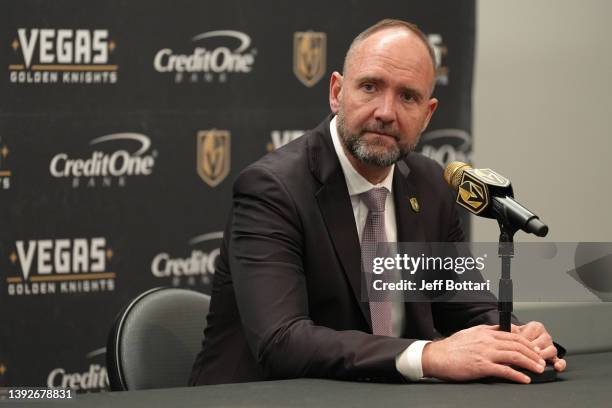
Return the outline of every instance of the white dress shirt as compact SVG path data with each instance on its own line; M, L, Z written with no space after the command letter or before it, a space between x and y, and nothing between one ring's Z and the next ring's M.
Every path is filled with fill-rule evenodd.
M389 174L380 184L373 185L354 169L344 151L336 128L337 116L330 121L330 131L334 147L343 171L348 189L360 243L368 212L367 207L359 195L373 188L384 187L389 191L385 204L385 231L388 242L397 242L397 234L396 215L392 187L393 174L395 165L392 165ZM396 369L407 379L413 381L423 378L421 358L423 349L429 341L417 340L396 357ZM392 335L398 337L403 333L405 325L410 323L405 321L404 302L392 302Z

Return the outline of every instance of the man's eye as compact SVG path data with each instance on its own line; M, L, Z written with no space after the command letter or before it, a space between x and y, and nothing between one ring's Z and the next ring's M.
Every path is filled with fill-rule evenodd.
M362 89L367 92L371 92L375 90L375 88L374 84L368 83L366 83L362 85Z
M413 93L409 93L407 92L402 94L402 99L405 101L411 101L415 100L415 95Z

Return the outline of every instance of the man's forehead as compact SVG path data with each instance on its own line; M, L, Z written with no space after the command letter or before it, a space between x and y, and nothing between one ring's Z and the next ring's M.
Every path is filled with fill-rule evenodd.
M419 42L417 36L409 30L404 28L395 27L393 28L382 29L372 34L363 40L362 43L368 47L376 47L383 48L392 46L398 42L404 41L413 42Z
M427 64L428 68L433 71L434 67L427 47L419 37L414 33L407 29L399 27L384 29L372 34L355 45L349 56L347 67L347 71L352 71L355 67L359 72L363 64L368 62L377 57L384 59L389 59L388 63L401 65L402 59L418 59L421 64Z

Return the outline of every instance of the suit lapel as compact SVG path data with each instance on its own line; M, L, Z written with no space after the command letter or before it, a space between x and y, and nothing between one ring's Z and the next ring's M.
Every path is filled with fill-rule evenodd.
M330 237L344 272L349 282L356 301L359 305L364 318L371 330L371 320L369 308L369 303L361 301L361 251L351 203L344 175L334 148L329 131L330 116L323 124L316 129L317 137L312 138L309 147L309 159L312 172L322 185L316 194L316 199Z
M397 234L397 242L425 242L426 238L420 215L420 213L413 210L410 200L415 199L420 202L417 189L409 178L410 170L404 161L400 161L396 164L393 179L394 200L396 214Z
M341 264L350 284L364 317L371 329L371 320L368 302L361 302L361 252L351 204L343 173L340 172L339 177L335 177L320 189L317 195L317 200L330 236Z
M420 204L422 202L419 196L419 192L410 178L410 170L403 160L396 164L393 181L394 199L396 215L397 233L397 239L398 243L405 242L427 242L421 212L414 210L410 200L415 199ZM407 302L405 305L405 327L404 336L408 338L419 338L430 333L433 323L431 319L431 304L423 302Z

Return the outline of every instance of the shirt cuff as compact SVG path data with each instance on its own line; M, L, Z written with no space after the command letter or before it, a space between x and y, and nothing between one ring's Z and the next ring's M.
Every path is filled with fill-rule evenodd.
M423 379L422 360L422 353L425 345L431 341L425 340L417 340L412 343L401 353L396 358L396 367L397 371L410 381L417 381Z

